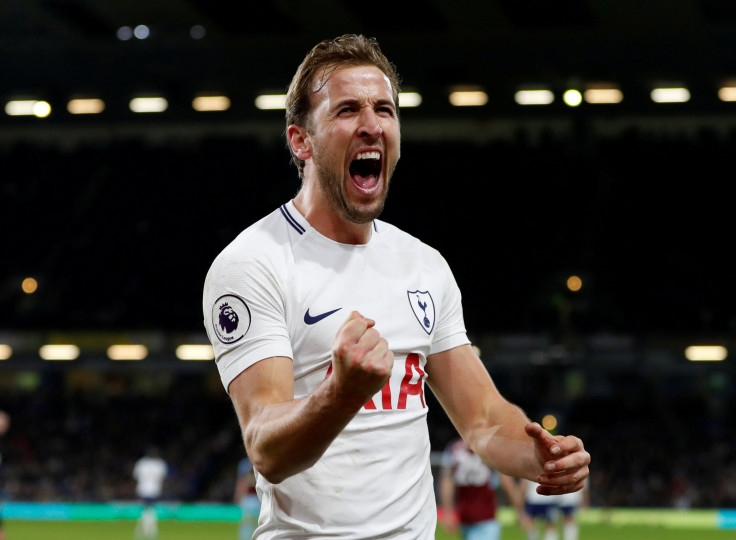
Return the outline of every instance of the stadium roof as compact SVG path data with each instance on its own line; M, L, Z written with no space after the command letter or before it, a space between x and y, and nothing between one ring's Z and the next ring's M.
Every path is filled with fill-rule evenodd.
M727 0L572 0L564 2L500 0L407 3L404 9L370 6L344 0L243 2L219 0L177 0L102 2L95 0L5 0L0 7L0 48L3 58L0 99L28 96L63 103L74 95L98 95L108 102L107 119L115 119L116 106L123 110L131 96L154 92L165 94L172 103L169 118L189 108L193 94L218 91L233 98L232 115L254 115L253 98L263 91L283 91L300 59L315 42L350 31L378 37L387 55L397 64L406 88L422 92L424 103L414 116L437 119L446 115L448 90L455 85L478 85L491 96L485 111L494 114L519 112L511 96L520 87L539 84L557 92L601 81L616 84L624 91L626 111L651 111L650 91L654 85L685 85L693 96L686 110L701 116L729 112L715 95L720 84L736 75L736 4ZM140 39L134 37L136 27L146 25Z
M259 111L252 104L259 93L283 91L300 60L316 41L353 31L377 37L402 74L405 89L422 93L423 106L402 113L402 135L409 144L481 135L525 119L564 119L566 129L575 129L579 114L607 119L610 130L625 121L664 126L719 124L730 130L736 125L736 103L719 101L717 88L736 75L736 3L730 0L573 0L559 3L540 0L425 1L405 10L383 5L367 6L343 0L248 2L213 0L103 1L91 0L5 0L0 3L0 101L30 97L50 101L54 112L46 119L0 116L0 152L11 148L0 189L0 229L5 234L0 287L0 327L83 326L90 320L102 326L177 326L185 305L191 327L200 331L199 284L213 256L246 224L292 196L297 186L283 143L283 112ZM520 158L535 185L495 181L508 171L486 171L487 161L460 142L451 149L464 159L465 188L475 190L472 205L514 259L491 270L515 309L524 312L519 295L549 300L516 272L547 272L549 259L567 249L572 271L593 267L585 291L604 268L610 283L636 283L636 290L609 288L610 303L599 308L609 319L615 304L634 308L619 317L628 323L631 315L677 333L694 321L701 330L733 328L731 250L722 238L727 233L731 202L721 194L724 170L703 174L699 156L666 146L647 156L646 167L632 166L615 152L578 159L562 153ZM401 211L405 204L437 204L431 189L420 195L410 182L396 182L386 218L424 238L429 226L444 252L457 259L458 279L473 286L477 268L462 268L466 251L436 223L454 220L468 225L468 195L456 174L458 194L452 196L458 215L415 219ZM573 111L557 99L550 108L522 108L513 101L513 92L529 85L547 86L559 97L564 90L602 81L618 85L626 98L614 108L581 107ZM279 141L277 149L250 148L248 178L287 178L255 193L232 163L232 155L245 160L242 140L226 141L232 132ZM40 157L37 148L14 147L21 141L69 143L79 136L102 142L113 133L119 146L70 156L58 149ZM172 135L213 134L220 137L193 156L186 146L157 149L131 143L133 138ZM172 105L158 120L138 121L127 107L131 97L148 93L164 94ZM215 121L192 112L191 97L201 92L220 92L231 97L233 107ZM488 91L488 106L453 110L446 97L452 86L474 85ZM75 95L100 96L108 106L93 122L67 114L63 105ZM649 92L654 85L685 85L693 96L689 103L665 106L652 103ZM230 183L219 187L241 202L237 212L220 211L221 192L203 188L214 179ZM428 165L423 156L406 152L399 171L404 178ZM40 277L42 294L25 297L18 284L27 275ZM477 319L486 317L487 299L475 297ZM187 294L160 299L158 284ZM498 319L516 322L507 312L496 309ZM502 201L491 211L481 205L484 201ZM499 163L513 159L497 147ZM147 25L148 35L133 36L140 25ZM494 181L475 182L479 170ZM714 166L728 169L721 154ZM85 289L87 305L74 295ZM649 238L652 222L661 236ZM549 182L548 160L557 176ZM594 186L587 180L603 170ZM476 291L465 292L468 306ZM501 286L513 280L519 288Z

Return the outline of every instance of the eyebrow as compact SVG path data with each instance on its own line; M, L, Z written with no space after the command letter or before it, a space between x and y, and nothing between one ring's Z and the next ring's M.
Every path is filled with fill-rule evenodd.
M336 110L345 106L349 105L353 106L360 105L361 100L354 98L346 98L336 103L332 110ZM396 107L392 100L383 98L374 101L374 106L378 107L383 106L389 106L393 108L397 108Z

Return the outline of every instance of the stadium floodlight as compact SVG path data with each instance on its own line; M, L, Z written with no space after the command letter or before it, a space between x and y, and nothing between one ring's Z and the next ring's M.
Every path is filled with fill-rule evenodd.
M721 361L725 360L728 354L727 348L723 346L711 345L708 346L699 345L695 346L690 346L685 349L685 357L690 361Z
M563 95L563 100L566 105L570 107L576 107L580 105L583 100L582 95L579 90L574 89L570 89L565 91Z
M133 38L133 29L129 26L122 26L116 31L116 35L119 40L123 41L127 41Z
M218 111L225 111L229 109L231 105L231 101L227 96L219 95L202 95L194 98L192 102L192 108L197 111L201 112Z
M488 94L480 88L476 87L454 87L451 91L448 97L450 103L456 107L468 107L483 106L487 104L489 99Z
M202 25L196 24L190 28L190 38L197 40L203 39L206 35L206 28Z
M414 92L401 92L399 95L399 102L400 108L411 108L420 106L422 102L422 97L420 93Z
M6 344L0 344L0 361L8 360L12 355L13 351L12 347Z
M38 283L36 279L32 277L24 278L21 284L21 288L25 294L32 294L36 292L38 288Z
M145 359L148 354L148 349L145 345L137 344L118 344L109 346L106 353L111 360L120 361L137 361Z
M542 427L547 430L550 431L554 430L558 425L558 421L555 415L551 414L547 414L542 418L541 423Z
M176 349L176 355L180 360L195 361L209 361L214 359L215 357L214 351L211 345L203 344L181 344Z
M736 102L736 87L732 84L727 86L722 86L718 91L718 96L721 101L726 102Z
M134 98L130 101L129 106L130 110L136 113L160 113L166 111L168 107L168 102L164 97L140 97Z
M578 275L572 275L567 278L566 283L567 288L572 292L577 292L581 290L583 285L582 280Z
M99 114L103 112L105 108L105 103L102 99L94 98L73 98L67 104L67 111L71 114L77 115L90 114Z
M146 24L141 24L136 26L133 30L133 34L137 39L142 40L147 39L150 35L150 29Z
M5 113L9 116L35 116L39 118L44 118L50 115L51 111L51 107L48 102L39 100L11 100L6 103L5 108Z
M654 88L650 94L651 100L656 103L682 103L690 101L690 93L688 89L683 87L669 87L667 88Z
M589 87L583 92L583 97L586 102L590 104L619 104L623 99L623 94L620 89L613 87Z
M286 94L263 94L256 97L255 102L256 107L261 110L271 110L286 109Z
M41 347L39 351L39 354L42 359L50 361L69 361L77 359L80 353L80 349L77 345L69 344L48 344Z
M520 90L516 92L514 97L517 104L526 106L529 105L548 105L554 102L554 95L552 91L545 89L531 89L527 90Z

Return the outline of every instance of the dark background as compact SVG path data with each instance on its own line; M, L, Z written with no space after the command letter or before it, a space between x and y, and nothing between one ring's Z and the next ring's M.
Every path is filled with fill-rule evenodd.
M295 194L299 184L285 149L281 111L258 111L251 102L259 92L284 90L303 55L317 40L351 31L377 36L403 77L404 89L422 92L423 106L403 111L404 147L385 217L443 251L450 262L464 291L469 326L477 331L538 331L555 323L566 276L580 274L585 285L573 308L574 323L586 332L699 333L706 338L723 338L734 326L728 187L736 108L716 98L717 87L736 72L736 8L728 1L605 2L428 2L403 17L341 1L260 3L183 0L113 3L78 0L5 1L0 24L3 69L0 94L6 100L23 96L49 100L53 109L48 119L0 116L0 154L3 166L0 216L4 250L0 286L0 325L9 328L130 328L200 329L199 289L210 260L237 232ZM565 107L561 91L601 80L618 84L626 97L620 105ZM478 84L490 93L487 107L452 109L445 99L450 86ZM528 83L544 84L558 95L552 106L521 108L513 102L514 89ZM134 95L159 92L170 100L170 110L153 118L129 113L126 102ZM233 99L226 113L195 114L189 104L194 94L221 91ZM655 84L688 85L691 103L655 106L647 94ZM96 94L108 103L102 116L73 117L64 110L67 98ZM119 26L145 24L152 30L148 40L119 41L114 35ZM26 276L37 277L41 286L32 299L20 292L19 283ZM193 40L188 32L197 23L207 30L203 39Z
M732 345L736 323L731 183L736 139L736 104L717 100L718 85L736 75L736 6L727 0L423 2L411 11L339 1L261 3L184 0L115 3L86 0L9 0L0 5L0 99L46 99L53 108L48 119L0 116L0 342L13 345L14 356L0 363L0 406L14 415L13 429L5 441L6 497L22 500L107 500L131 495L128 471L119 464L131 462L149 441L157 442L178 471L169 491L172 498L229 500L235 464L242 452L234 416L211 363L193 365L177 361L172 352L178 342L203 340L201 291L205 273L216 254L244 228L293 196L300 185L285 146L282 111L257 111L252 101L261 91L283 92L303 55L317 41L351 31L376 36L402 76L404 89L422 92L422 107L402 110L402 154L383 217L442 251L462 289L468 331L502 391L536 419L555 413L562 431L582 435L594 459L593 504L644 506L734 506L734 361L698 365L685 360L683 349L692 344ZM566 107L561 92L606 80L621 87L625 99L619 105ZM102 344L113 337L148 344L153 354L144 361L122 365L106 359ZM94 342L74 363L40 362L38 346L64 340ZM450 86L478 84L489 92L489 105L471 109L451 108L446 99ZM551 106L522 108L513 102L513 91L525 84L545 84L557 97ZM137 116L126 110L130 97L156 92L167 96L171 107L160 115ZM231 97L232 109L222 113L196 114L189 104L196 93L218 91ZM648 92L657 85L687 85L693 98L686 104L654 105ZM103 115L75 118L64 110L67 99L80 95L106 99ZM434 402L429 421L434 449L440 450L453 431ZM114 34L121 25L150 24L150 38L120 42ZM30 275L40 282L36 294L24 295L19 283ZM580 293L567 292L564 281L573 273L584 280ZM207 30L203 39L193 40L188 32L197 23Z

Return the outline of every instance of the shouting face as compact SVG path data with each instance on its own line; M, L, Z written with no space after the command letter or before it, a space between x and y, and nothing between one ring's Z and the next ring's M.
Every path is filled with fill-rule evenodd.
M391 83L382 71L375 66L350 66L339 68L327 76L326 81L318 79L315 83L312 113L308 133L312 162L321 193L331 210L352 223L367 223L378 217L383 209L391 177L400 156L400 131L396 105L393 100Z

